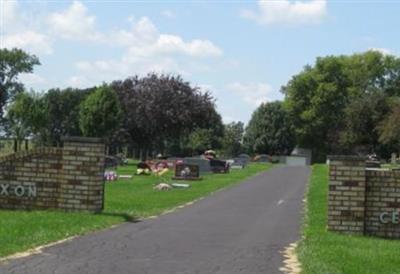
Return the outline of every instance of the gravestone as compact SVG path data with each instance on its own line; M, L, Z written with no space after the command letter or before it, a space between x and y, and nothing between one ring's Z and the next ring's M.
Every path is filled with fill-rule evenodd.
M225 161L217 159L210 159L209 161L211 168L212 172L215 173L228 173L230 168L229 164Z
M251 159L251 157L247 154L241 154L236 157L236 158L240 159L246 164L244 165L248 165L250 163Z
M198 180L202 179L200 177L199 166L195 165L187 164L183 163L185 164L177 164L175 167L175 177L172 178L175 180Z
M244 158L235 158L231 161L233 161L231 165L231 168L234 169L242 169L246 167L247 165L246 159Z
M255 161L260 162L270 162L270 156L265 154L261 154L257 156L256 158L257 160Z
M234 163L234 159L225 159L226 162L230 165L232 165Z
M209 160L204 159L200 158L188 157L183 159L183 163L186 164L192 165L196 165L200 168L199 169L200 174L212 172L211 166Z
M115 157L111 156L105 156L105 168L116 168L118 165L118 161Z
M237 158L241 158L246 160L246 163L250 162L251 158L248 154L241 154L236 157Z
M179 157L168 157L167 159L168 161L172 161L183 160L183 158Z

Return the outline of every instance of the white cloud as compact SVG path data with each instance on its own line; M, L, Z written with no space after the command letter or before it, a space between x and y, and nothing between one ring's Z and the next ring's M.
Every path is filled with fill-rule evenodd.
M145 45L134 45L129 48L129 54L133 59L159 55L180 54L195 57L217 57L222 55L222 50L217 47L211 42L208 40L201 40L197 39L187 42L184 41L180 36L167 34L160 34L155 42Z
M165 55L178 54L195 57L221 56L223 51L208 40L195 39L190 41L186 41L181 37L176 35L160 33L151 20L147 17L141 17L136 23L134 17L129 17L128 21L134 24L130 30L123 29L116 31L108 32L99 32L96 28L95 23L96 19L95 16L89 15L86 7L80 1L74 1L68 9L62 12L54 13L49 16L48 21L55 35L61 36L63 38L77 40L88 40L128 47L126 58L133 60L158 55Z
M11 27L12 24L16 22L18 18L17 19L18 13L17 15L18 2L16 1L12 1L0 0L1 20L1 22L5 28Z
M133 60L155 56L177 54L195 57L210 57L222 55L222 50L208 40L195 39L190 41L186 41L181 37L177 35L167 34L160 33L158 29L148 17L141 17L136 22L134 17L129 17L128 20L132 24L132 28L128 30L124 29L110 32L99 32L96 28L95 24L96 18L88 14L87 8L81 2L75 1L66 11L50 15L48 21L52 29L54 34L67 39L82 40L92 40L108 44L128 47L126 58Z
M216 88L212 85L208 84L200 84L196 86L203 92L217 92Z
M110 81L120 79L137 74L144 75L150 72L163 73L176 73L185 76L191 75L189 72L182 68L182 66L172 58L168 57L162 57L160 58L151 58L136 60L132 60L125 58L118 60L111 60L83 61L77 62L76 66L81 76L86 78L87 82L97 84L101 81Z
M279 23L295 25L302 24L319 23L327 14L327 1L325 0L297 1L281 0L258 0L258 11L248 10L242 10L241 16L255 21L262 25L279 24Z
M22 32L13 34L6 34L3 38L1 47L8 48L13 48L15 47L24 49L32 53L39 54L50 54L53 52L51 39L47 35L43 34L33 31L26 31Z
M20 75L19 78L23 84L30 85L44 84L47 82L44 78L34 73L24 73Z
M176 17L175 13L170 10L163 10L161 13L161 15L165 17L165 18L172 19L176 18Z
M121 30L115 34L111 34L112 38L107 40L114 41L120 45L129 47L127 56L126 57L132 60L136 60L142 58L146 58L150 56L154 56L178 54L195 57L217 57L223 54L222 50L213 44L211 41L207 40L195 39L190 41L186 41L181 37L177 35L167 34L160 33L156 27L148 17L142 17L135 23L130 31L125 30Z
M67 39L82 40L92 40L97 41L101 40L101 34L96 30L95 23L96 19L95 16L90 15L87 13L87 9L82 3L78 1L74 1L68 9L64 11L59 13L55 13L51 14L48 18L48 22L55 35L58 35L62 37Z
M369 48L369 50L376 51L377 51L383 54L384 55L392 55L396 54L390 49L384 48Z
M85 88L93 86L100 83L96 83L91 81L85 77L83 76L79 76L75 75L75 76L70 77L68 81L67 82L67 86L75 88Z
M203 68L203 63L195 61L199 58L212 57L218 57L223 54L222 50L216 46L211 41L197 39L186 41L178 35L166 34L161 33L148 17L143 17L132 24L131 30L121 30L109 35L113 38L107 39L115 44L127 48L120 59L99 60L89 61L83 60L75 64L81 74L91 81L95 79L100 79L104 81L109 81L125 77L136 74L144 75L150 72L167 73L176 73L185 76L191 75L191 71L196 70L196 68Z
M237 121L238 120L233 117L228 115L223 115L222 118L224 124L229 124L229 123Z
M39 31L37 31L31 22L29 16L21 11L18 4L18 1L12 1L0 0L1 22L0 34L1 36L1 48L20 48L35 54L50 54L53 52L52 45L52 39L47 35Z
M269 101L269 96L272 91L271 86L265 83L252 83L244 84L239 82L236 82L226 85L226 90L232 92L236 94L240 97L247 103L257 108L261 103Z
M111 39L107 39L119 45L124 46L130 46L135 45L139 47L144 47L149 44L156 43L157 39L158 39L159 33L157 29L150 19L146 17L141 17L138 22L133 22L132 21L133 25L131 30L120 30L116 32L110 34Z
M53 53L53 44L60 39L67 39L73 41L91 41L107 49L118 47L122 48L120 57L105 59L82 60L75 63L77 71L70 74L69 78L58 81L69 85L82 87L122 78L136 74L142 75L150 72L167 73L175 73L187 76L194 72L209 69L209 63L203 62L209 58L216 58L223 55L223 51L208 39L186 39L180 35L161 32L148 17L128 17L130 27L104 30L98 28L96 16L85 6L84 2L74 1L65 9L49 13L45 11L32 22L32 14L20 10L18 2L12 1L0 0L8 21L13 21L13 29L7 27L7 31L1 29L2 41L2 46L7 48L18 47L38 55ZM37 82L33 84L40 84L40 78L31 76L28 80ZM165 13L167 17L173 13Z

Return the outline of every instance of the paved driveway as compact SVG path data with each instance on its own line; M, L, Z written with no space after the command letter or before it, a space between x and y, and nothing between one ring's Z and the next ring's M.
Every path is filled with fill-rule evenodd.
M309 167L292 167L284 166L272 169L248 180L241 184L216 193L192 205L155 219L150 219L137 223L126 223L108 230L94 233L46 249L40 254L7 262L0 265L0 273L32 274L39 273L69 274L74 273L112 274L129 273L148 273L152 274L177 273L221 273L227 274L242 273L246 274L267 273L279 273L283 258L279 251L299 238L302 202L305 187L310 171Z

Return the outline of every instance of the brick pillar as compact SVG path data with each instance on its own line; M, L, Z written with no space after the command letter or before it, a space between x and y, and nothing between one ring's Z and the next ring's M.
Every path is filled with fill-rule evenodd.
M329 181L328 204L328 230L357 234L364 234L366 183L365 158L354 156L328 156L330 164L329 167Z
M65 210L99 212L103 209L104 191L104 182L105 146L101 139L97 138L69 137L63 138L64 143L62 159L63 170L60 188L60 195L59 206Z

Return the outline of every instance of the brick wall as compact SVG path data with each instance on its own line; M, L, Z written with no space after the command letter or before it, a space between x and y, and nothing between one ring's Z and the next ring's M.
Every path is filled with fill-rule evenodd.
M338 231L360 234L364 234L364 224L365 206L364 208L366 183L365 172L365 159L351 156L330 156L329 186L328 211L328 229Z
M366 234L383 237L396 238L400 238L400 223L392 223L393 212L400 212L400 171L367 170L366 175L367 181L366 204L367 210L365 224ZM383 215L385 224L380 221L381 213L389 213Z
M400 238L400 222L399 218L400 206L400 171L396 171L380 169L369 169L365 167L365 159L352 156L329 156L330 163L329 168L328 214L328 228L329 230L355 234L363 234L388 238Z
M103 206L104 181L103 177L104 171L104 145L100 139L70 137L64 139L64 148L40 148L29 151L25 151L0 158L0 208L7 209L61 209L71 211L84 211L97 212L102 210Z

